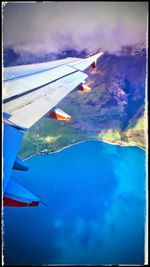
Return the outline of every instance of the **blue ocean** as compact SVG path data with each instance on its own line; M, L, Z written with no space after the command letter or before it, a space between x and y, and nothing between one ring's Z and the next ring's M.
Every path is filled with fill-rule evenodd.
M146 175L145 170L145 152L139 148L135 147L123 147L107 144L103 142L93 141L87 141L67 148L59 152L48 155L39 155L31 158L26 161L30 171L26 172L13 171L13 178L32 192L44 202L47 206L41 204L37 207L19 208L5 208L3 217L4 221L4 261L6 265L33 265L56 264L94 264L98 265L107 264L144 264L144 240L146 195L145 186Z

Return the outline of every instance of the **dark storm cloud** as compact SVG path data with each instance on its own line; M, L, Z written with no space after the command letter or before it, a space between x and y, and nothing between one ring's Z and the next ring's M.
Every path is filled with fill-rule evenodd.
M36 52L53 52L68 48L74 48L78 50L86 48L93 51L99 48L106 50L113 51L117 50L122 45L134 44L141 42L145 42L146 36L147 12L147 2L45 2L41 3L37 2L24 2L20 3L16 2L12 3L7 3L3 8L3 38L4 46L11 44L15 46L16 50Z

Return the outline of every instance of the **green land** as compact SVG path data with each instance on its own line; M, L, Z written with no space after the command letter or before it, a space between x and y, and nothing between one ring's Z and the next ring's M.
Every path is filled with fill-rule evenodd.
M24 159L31 156L35 154L44 153L48 153L57 151L69 145L91 138L95 138L96 137L91 137L90 134L80 132L80 130L71 128L68 124L68 127L64 122L58 121L44 117L36 124L30 129L28 131L24 136L21 148L19 152L19 156L23 159Z
M143 115L141 118L139 118L137 122L133 125L129 127L123 132L122 132L119 130L112 131L114 130L103 131L99 134L99 138L103 141L109 142L109 143L121 145L126 146L137 146L143 149L145 149L146 145L146 138L147 138L145 133L144 124L145 119Z
M74 90L59 103L59 108L63 110L72 116L72 120L69 122L59 121L49 118L47 114L28 130L24 136L22 144L19 153L20 158L25 159L35 154L44 153L51 153L73 144L86 140L97 140L119 145L124 146L137 146L145 150L147 137L146 134L146 118L144 101L145 81L145 74L143 62L140 55L135 57L130 57L130 69L128 67L125 59L114 56L106 55L97 65L97 71L88 71L88 75L87 83L93 90L87 94L81 91ZM137 65L137 60L142 63L138 64Z
M102 131L98 134L94 134L93 132L80 131L80 129L76 129L72 127L69 122L64 122L58 121L44 117L30 129L28 131L24 136L21 148L19 152L19 156L23 159L25 159L33 155L41 153L48 153L57 151L67 146L86 140L96 140L103 141L114 144L126 146L137 146L145 149L144 120L144 116L142 116L137 122L136 124L129 128L124 132L119 131L121 130L112 130L110 129L106 131Z

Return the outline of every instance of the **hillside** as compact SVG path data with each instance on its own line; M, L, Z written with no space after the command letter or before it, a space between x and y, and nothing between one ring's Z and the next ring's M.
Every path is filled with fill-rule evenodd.
M72 122L64 122L56 121L48 117L48 114L32 127L26 134L21 148L19 153L22 158L25 158L31 155L42 151L46 153L60 149L73 143L88 139L101 140L122 145L135 145L144 148L145 146L144 126L145 98L146 61L146 55L145 48L139 48L135 47L131 49L125 49L116 55L106 53L97 61L97 71L89 69L86 71L89 75L87 82L92 87L92 92L86 93L75 90L59 103L59 107L72 116Z

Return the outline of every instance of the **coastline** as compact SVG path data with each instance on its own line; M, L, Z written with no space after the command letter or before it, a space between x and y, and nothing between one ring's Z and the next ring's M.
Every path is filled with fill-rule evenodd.
M88 141L90 140L82 140L84 141L80 141L66 146L61 148L61 149L51 152L45 153L41 153L43 152L39 153L41 152L32 155L22 160L25 161L35 156L40 155L40 156L43 155L49 155L55 153L61 152L61 151L70 147L74 145Z
M143 148L139 146L134 145L130 145L120 144L104 140L97 139L93 140L94 139L90 140L92 139L88 139L84 140L68 145L57 150L52 152L45 153L39 152L32 155L22 160L25 161L35 156L42 155L49 155L55 153L57 153L63 151L63 150L75 145L88 141L95 141L102 142L112 145L123 147L137 147L141 149L145 152L146 152L146 149Z
M143 147L134 145L123 144L119 144L114 142L112 142L105 140L98 140L112 145L117 145L121 147L137 147L141 149L145 152L146 152L146 148L144 149Z

